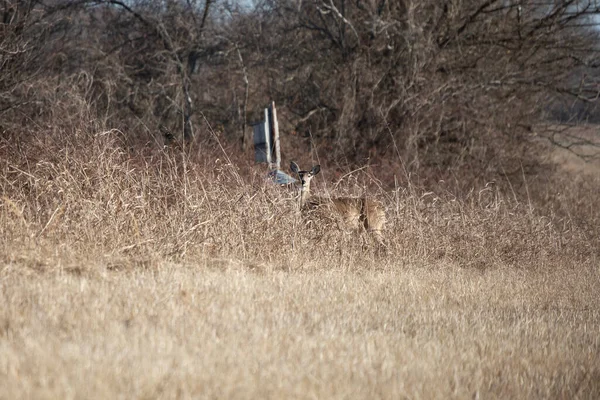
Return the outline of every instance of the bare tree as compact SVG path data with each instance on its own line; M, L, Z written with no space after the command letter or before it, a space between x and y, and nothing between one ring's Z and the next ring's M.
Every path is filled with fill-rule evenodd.
M286 0L272 0L263 2L265 13L274 15L260 40L275 49L270 55L272 62L282 66L270 74L275 84L276 96L287 100L280 104L295 115L299 130L309 131L314 138L333 142L336 155L361 162L376 149L378 153L398 152L416 168L424 162L443 167L474 161L484 163L491 158L514 155L506 144L525 144L536 121L543 118L551 98L561 93L584 101L595 101L598 95L598 80L595 74L586 73L599 67L594 17L600 10L594 1L565 1L557 2L482 0L458 1L366 1L320 0L301 2Z
M205 0L202 5L193 0L188 0L184 3L172 2L166 2L166 9L162 9L160 4L142 1L130 3L117 0L101 0L96 3L117 6L139 22L138 28L144 36L156 37L160 42L164 51L165 60L173 64L175 72L179 77L179 90L183 99L183 105L178 107L183 120L183 136L186 141L191 140L194 134L192 119L194 108L191 90L191 81L190 77L197 69L198 58L202 48L203 35L213 0ZM130 29L122 32L123 36L131 35L131 26ZM155 54L149 53L144 55L151 59Z
M45 100L42 91L45 88L35 85L37 80L43 80L48 71L56 69L62 61L59 56L68 46L64 39L73 36L76 30L68 18L70 11L80 6L75 2L70 8L60 3L49 6L37 0L3 0L0 4L0 120L5 128L0 127L0 131L5 132L13 122L18 127L22 126L23 117L30 118L42 108Z
M160 131L166 136L209 141L223 133L224 138L248 148L248 122L259 117L260 111L271 99L276 101L284 132L297 132L316 149L326 148L326 156L340 163L357 164L386 159L402 159L409 170L418 171L423 167L443 173L466 165L476 172L504 168L512 160L521 166L534 139L545 137L555 145L565 145L545 121L559 115L563 121L575 113L593 115L600 88L596 19L600 6L593 1L475 0L351 0L261 0L248 5L226 0L170 0L165 2L109 0L55 1L47 4L34 0L4 0L0 9L0 112L3 127L19 127L24 117L39 124L46 115L54 115L58 104L90 113L84 119L123 130L130 140L155 141ZM67 102L80 101L80 108Z

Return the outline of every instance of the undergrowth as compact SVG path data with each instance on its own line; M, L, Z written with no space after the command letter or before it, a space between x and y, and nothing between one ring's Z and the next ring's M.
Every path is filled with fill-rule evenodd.
M384 202L388 220L385 231L386 249L376 249L364 234L343 232L331 226L307 226L297 212L296 191L291 187L279 187L267 180L264 169L248 165L235 166L227 156L209 157L202 153L169 148L142 151L129 149L118 130L92 134L39 134L20 141L4 140L1 144L3 178L0 184L2 195L0 222L4 257L10 259L21 252L17 249L45 248L86 257L106 259L108 264L158 265L163 261L193 262L201 258L236 258L278 269L322 268L327 265L357 265L383 269L392 262L426 265L431 261L442 260L463 268L485 269L498 265L529 269L597 262L599 250L600 209L597 198L591 194L598 178L590 177L586 182L563 180L553 194L547 189L546 198L519 198L512 186L493 182L465 193L453 193L441 182L436 188L423 188L411 183L386 190L379 185L349 186L341 182L329 195L351 191L355 194L376 197ZM531 192L537 191L533 182Z

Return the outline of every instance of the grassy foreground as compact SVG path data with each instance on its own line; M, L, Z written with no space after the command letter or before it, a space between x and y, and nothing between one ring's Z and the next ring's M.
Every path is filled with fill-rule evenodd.
M2 143L0 232L0 399L111 398L592 398L600 398L600 295L598 178L593 175L567 179L561 190L539 203L491 185L460 196L421 192L410 185L370 193L384 200L388 209L387 250L377 251L367 237L306 225L294 213L293 193L265 184L259 171L242 176L228 161L193 162L179 154L130 155L119 146L117 133L109 132L74 143L42 136L25 147ZM343 191L359 194L362 189L348 184Z

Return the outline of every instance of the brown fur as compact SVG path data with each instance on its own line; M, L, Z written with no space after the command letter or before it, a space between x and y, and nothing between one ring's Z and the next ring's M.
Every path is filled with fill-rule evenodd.
M316 211L326 217L328 214L335 219L340 219L347 228L354 230L364 229L371 234L376 239L379 244L383 244L383 231L386 220L385 212L383 206L379 201L363 197L359 198L349 197L327 198L310 195L310 183L313 177L320 172L320 165L315 166L309 171L300 170L296 162L291 162L291 169L298 177L300 189L300 210L304 213L311 211Z

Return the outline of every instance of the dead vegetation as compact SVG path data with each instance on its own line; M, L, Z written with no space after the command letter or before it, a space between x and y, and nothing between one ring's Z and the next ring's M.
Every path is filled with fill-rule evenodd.
M126 397L131 398L374 398L508 398L596 398L600 393L598 265L599 239L598 175L563 180L561 190L551 190L544 207L491 184L460 195L440 186L427 193L414 184L373 193L387 205L389 253L382 255L365 246L356 234L307 228L296 218L294 193L265 182L263 169L242 168L229 163L223 155L203 158L169 149L144 154L126 149L117 130L71 137L56 132L28 137L28 142L3 141L0 217L0 398ZM343 182L334 190L344 193L359 189ZM533 192L537 182L526 182Z
M0 3L0 400L24 398L391 398L551 398L600 399L600 211L597 125L578 123L597 120L598 72L596 1L424 1L260 0L247 7L230 0L156 2L108 0L73 1L5 0ZM296 192L267 183L265 169L250 162L248 126L272 99L278 103L284 165L294 158L304 165L324 165L310 187L318 197L374 197L386 207L385 252L378 251L364 235L325 224L307 224L296 212Z

